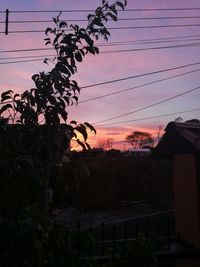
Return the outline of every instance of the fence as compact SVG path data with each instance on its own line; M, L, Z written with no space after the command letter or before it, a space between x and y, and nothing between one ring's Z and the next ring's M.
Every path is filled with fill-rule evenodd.
M157 260L157 266L176 266L176 259L182 257L187 257L187 254L176 253L176 244L175 223L174 218L160 220L158 223L155 219L149 220L145 219L139 222L126 221L115 223L103 223L98 226L88 227L82 227L79 223L78 227L78 231L82 233L89 233L95 239L94 246L89 247L88 251L83 252L88 257L95 257L100 265L106 262L111 256L118 257L127 256L130 252L140 257L150 257L154 256ZM152 265L144 265L148 267ZM188 255L189 258L192 254Z

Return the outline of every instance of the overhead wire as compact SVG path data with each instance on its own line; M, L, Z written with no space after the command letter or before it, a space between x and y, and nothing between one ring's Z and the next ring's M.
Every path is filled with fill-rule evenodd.
M103 85L117 82L131 79L140 78L146 76L162 73L175 70L182 69L188 67L190 67L195 66L200 64L200 62L194 62L189 64L188 64L170 68L163 69L151 72L144 73L132 76L126 77L121 78L107 81L102 82L88 85L80 87L82 89L84 89L99 86ZM198 68L197 70L193 70L180 74L175 75L170 77L161 79L156 81L151 82L146 84L140 85L137 88L150 84L162 81L163 80L169 79L187 74L200 70ZM131 88L125 89L118 92L107 94L108 95L116 94L121 92L131 90L135 88L133 87ZM79 102L79 103L89 101L94 99L89 99L84 101L84 100ZM5 103L0 102L0 104L10 103L13 102L13 101L9 102L3 102ZM42 59L35 59L31 61L37 61ZM104 97L103 95L101 98ZM23 60L22 62L24 62Z
M155 42L164 41L168 42L169 41L177 42L182 41L187 41L198 40L200 39L195 37L200 37L200 35L191 35L187 36L187 35L185 36L167 37L159 38L155 38L136 40L128 40L115 42L103 43L97 43L98 46L110 46L120 44L128 44L130 43L143 44ZM1 50L0 53L26 52L32 51L30 52L37 51L54 50L54 48L29 48L25 49L21 49L5 50ZM195 38L197 39L192 39L188 40L188 38ZM185 40L180 40L182 39L187 39Z
M1 58L0 56L0 61L3 60L10 60L17 59L21 59L30 58L28 59L35 58L42 58L43 59L49 57L55 57L55 55L32 55L30 56L22 56L8 57L3 57ZM1 61L0 63L1 65Z
M189 39L183 39L167 40L163 40L149 41L151 40L147 41L140 41L142 42L136 41L124 41L104 43L96 44L100 47L108 47L113 46L136 45L140 45L138 44L143 45L149 44L166 43L183 42L189 42L196 41L200 40L200 38L191 38Z
M94 9L71 9L65 10L59 9L61 10L9 10L10 13L56 13L60 12L65 13L87 12L93 12L96 10ZM200 10L200 7L187 7L185 8L136 8L130 9L126 8L123 12L131 12L131 11L135 12L139 12L148 11L148 12L155 11L187 11ZM6 11L2 11L1 9L0 13L6 13ZM119 10L119 12L122 12L122 10Z
M110 50L106 50L100 52L104 54L107 54L115 53L130 52L145 51L152 50L169 49L174 48L178 48L191 47L195 47L200 45L200 43L193 43L189 44L183 44L182 46L182 44L166 46L149 47L145 48L126 49Z
M195 47L200 46L200 43L194 43L192 44L179 45L165 46L154 47L146 48L131 49L117 50L107 50L101 51L101 54L108 54L117 53L132 52L143 51L154 50L167 49L178 48L191 47ZM16 61L14 61L0 62L0 64L9 64L16 63L29 62L34 61L31 59L29 60L20 61L22 60ZM42 58L39 60L44 60L44 58Z
M143 48L127 49L109 50L102 50L101 53L102 54L122 53L142 51L156 50L165 49L179 48L194 47L200 46L200 43L190 43L192 44L175 45L165 46L151 47ZM27 60L23 61L19 60L20 61L14 61L0 62L0 64L8 64L15 63L30 62L34 60ZM45 59L43 58L39 59L41 60ZM33 57L35 56L30 56Z
M200 24L192 24L186 25L188 24L184 25L165 25L157 26L159 25L146 26L126 27L121 27L109 28L112 29L128 29L139 28L137 29L144 28L151 28L176 27L185 27L196 26L200 26ZM146 48L134 50L131 49L127 50L121 50L112 51L112 53L121 52L137 51L155 49L171 48L180 47L188 47L188 46L188 45L176 45L177 46L162 47ZM173 11L178 10L200 10L200 8L181 8L179 9L132 9L131 11L161 11L165 10L165 11L169 10ZM195 90L199 89L200 87L197 87L172 97L153 104L148 106L150 107L159 104L157 103L162 103L170 100L174 98L188 93ZM159 80L160 82L161 80L170 79L176 76L180 76L197 71L199 71L199 68L198 70L194 70L183 74L176 75L166 78ZM64 12L90 12L94 10L74 10L76 11L70 10L72 11L66 10L68 11L61 11ZM177 114L177 111L176 113L167 114L163 114L155 117L167 116L170 115ZM195 44L190 44L189 46L195 46L199 46L200 43L193 43ZM26 62L42 60L44 59L35 59L37 60L20 61L22 62ZM9 11L12 13L23 13L23 11ZM196 110L187 110L189 111L178 112L178 113L191 112ZM30 12L44 12L42 11L25 11L25 13ZM37 30L39 31L25 31L28 32L45 32L42 30L43 31ZM118 118L120 117L128 115L126 114L122 114L124 115L117 116L114 118ZM8 32L11 33L20 33L20 31L14 31L12 32ZM88 85L90 86L81 87L83 88L92 87L92 85ZM120 90L123 91L133 90L129 88L129 89ZM128 114L137 112L138 110L130 112ZM111 52L109 51L103 51L101 52L107 53ZM49 12L60 12L58 11L46 11ZM101 85L103 83L100 83L93 86ZM149 107L145 107L141 109L139 110L142 110L147 108ZM11 63L21 63L19 62L8 62ZM103 120L106 121L113 119L112 117L111 119ZM43 50L51 50L47 48L46 48ZM23 58L28 58L28 56L26 57L20 57ZM116 92L112 94L115 94L120 92ZM40 57L38 56L31 56L34 57ZM4 63L0 63L1 64L7 64L3 62ZM159 81L154 81L153 83L157 82ZM103 125L101 125L97 127L101 127ZM131 10L124 10L126 11L130 11ZM104 95L100 98L105 97ZM0 33L4 33L5 32L0 32ZM91 100L87 100L85 101L89 101ZM1 10L0 13L2 13ZM21 33L23 32L22 30ZM49 56L51 55L46 55ZM141 85L144 86L146 85ZM200 109L195 109L198 110Z
M47 54L49 55L39 55L23 56L5 57L0 58L0 62L2 60L7 60L20 59L29 58L29 59L38 57L42 58L43 57L53 57L54 55L50 54L52 55ZM102 50L101 53L112 53L127 52L138 51L137 47L136 49L132 49L110 50L111 51ZM163 49L170 48L187 47L200 45L200 43L194 43L190 44L185 44L169 46L166 47L162 46ZM118 43L114 44L111 44L105 47L111 46L127 45L127 43ZM143 48L143 49L147 50L156 49L161 49L161 47L152 47L150 48L146 47L148 48ZM45 49L48 50L54 50L54 48L49 48L51 49ZM40 51L39 49L35 49L34 51ZM168 42L178 42L176 41L171 41L173 40L169 41ZM25 50L27 51L27 52L31 50L29 49ZM142 48L139 48L139 52L142 49ZM101 45L96 45L99 47L101 47ZM165 42L167 41L158 41L161 42ZM200 38L198 39L195 40L200 40ZM182 41L183 40L178 40L178 41ZM191 40L186 40L189 41L193 41ZM150 42L153 43L155 42Z
M106 94L100 96L87 99L83 100L78 102L78 104L82 104L83 103L92 101L101 99L107 97L122 93L132 90L134 90L140 88L157 83L168 80L179 77L196 72L200 71L200 69L196 69L194 70L193 70L179 74L168 77L161 79L153 81L140 85L132 87L125 89L110 93Z
M96 126L96 128L108 126L112 125L116 125L126 123L132 122L145 120L157 118L163 117L170 116L178 114L182 114L191 112L200 111L200 108L195 109L187 110L175 112L164 114L153 116L139 118L123 121L116 122L104 124Z
M40 59L36 59L22 60L16 61L4 62L0 62L0 65L7 64L23 63L38 61L44 61L44 58L38 58Z
M6 50L1 50L0 53L10 53L15 52L13 53L18 52L30 52L39 51L54 50L54 48L31 48L29 49L20 49Z
M165 28L169 28L192 27L199 27L200 25L199 23L195 23L197 24L183 24L165 25L152 25L138 26L134 26L110 27L106 28L109 30L123 30L146 29L150 29ZM28 33L41 33L45 31L42 29L39 30L16 30L10 31L9 29L9 34L13 34ZM6 32L2 31L1 30L0 34L4 34ZM68 31L72 31L69 29L65 30Z
M120 18L116 19L119 21L134 21L151 20L167 20L171 19L175 20L184 19L198 19L200 18L199 14L198 16L171 16L147 17L138 17ZM9 20L9 25L10 23L12 24L35 23L50 23L53 21L49 19L50 20ZM86 22L89 20L85 19L80 19L62 18L62 21L77 22ZM5 21L0 21L0 23L5 23ZM108 19L108 21L113 21L110 19Z
M175 67L163 69L155 71L144 73L127 77L123 77L118 79L115 79L107 81L97 83L93 84L85 85L87 86L82 86L81 89L83 89L93 87L99 86L103 85L117 82L121 81L125 81L126 80L138 78L151 75L165 72L174 70L181 69L187 67L198 65L200 64L200 62L196 62L192 63Z
M146 106L129 112L116 116L106 119L96 122L92 123L95 125L96 125L109 121L126 116L137 112L142 111L149 108L156 106L169 101L173 99L177 98L181 96L189 93L200 89L200 86L193 88L189 90L183 92L175 95L171 97L165 99L154 103Z

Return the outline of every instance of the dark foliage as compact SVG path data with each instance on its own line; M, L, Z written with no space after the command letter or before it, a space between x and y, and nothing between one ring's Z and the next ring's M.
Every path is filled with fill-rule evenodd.
M89 148L87 141L88 135L88 130L96 132L93 126L87 122L80 124L74 121L68 122L67 106L77 104L80 87L71 77L77 70L77 64L83 61L84 57L88 54L97 55L99 51L93 40L103 37L106 41L110 34L104 24L110 18L117 21L117 8L124 9L126 1L117 1L111 5L103 0L101 5L94 13L88 15L88 25L85 29L75 25L69 25L64 21L60 21L60 15L54 18L54 26L46 28L46 45L51 44L56 51L55 60L45 59L45 63L53 63L53 68L48 72L40 72L32 76L35 87L20 94L16 94L11 89L1 93L0 124L0 167L1 171L0 182L0 266L22 267L28 266L41 267L84 266L80 260L80 247L86 248L92 244L89 236L81 238L79 234L68 233L67 229L55 223L49 213L49 200L53 187L54 193L54 203L60 203L59 195L68 193L69 197L64 197L64 202L71 198L72 193L77 191L80 168L75 165L66 165L63 161L63 154L69 147L69 141L73 139L84 149ZM83 140L78 140L77 133L82 134ZM92 266L90 259L85 266Z
M134 201L143 200L147 203L162 208L166 208L173 204L173 186L172 163L169 161L158 161L148 158L143 158L123 157L122 155L114 158L109 156L103 156L105 157L87 159L84 164L86 169L84 176L80 181L79 189L74 199L73 206L80 207L87 209L97 210L106 209L118 208L123 201Z

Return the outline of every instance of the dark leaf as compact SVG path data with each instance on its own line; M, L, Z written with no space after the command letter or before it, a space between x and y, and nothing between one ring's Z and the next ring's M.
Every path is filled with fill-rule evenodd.
M64 110L66 109L60 109L59 113L60 113L64 121L66 122L68 113Z
M3 102L7 100L11 100L9 99L13 98L9 95L5 95L2 99L1 97L1 102Z
M49 102L53 105L57 105L57 103L56 98L51 95L49 95L48 98Z
M96 134L96 130L92 125L87 122L84 122L84 126L85 125L92 131Z
M48 66L48 59L46 57L43 61L43 63L47 64Z
M67 23L64 21L63 21L59 23L59 28L67 27Z
M45 41L45 45L47 45L51 43L51 41L47 41L46 43Z
M29 95L30 99L30 102L32 106L35 106L36 102L35 97L31 94Z
M93 54L94 56L95 54L95 52L93 47L88 46L88 47L85 48L89 51L87 52L89 52Z
M123 11L124 9L124 5L120 2L116 2L116 6L117 4Z
M88 14L87 19L90 20L92 16L93 18L93 15L92 14Z
M0 115L5 111L9 109L10 108L12 108L12 105L10 104L6 104L5 106L4 104L0 110Z
M86 129L86 127L82 124L78 125L75 129L80 133L81 133L85 141L87 140L88 136Z
M15 94L14 97L15 100L17 98L21 96L19 94Z
M86 142L84 143L87 148L87 149L91 149L90 145Z
M70 103L69 97L65 96L63 97L67 104L68 106Z
M99 48L94 46L93 48L97 55L98 53L99 55Z
M104 26L100 19L96 18L93 20L93 24L94 24L98 26L103 27Z
M83 142L81 142L78 138L76 141L78 144L79 145L84 149L82 150L86 150L86 148Z
M68 63L67 66L68 70L69 69L72 74L76 73L75 72L74 68L70 65Z
M77 125L77 122L73 120L69 122L71 123L69 124L73 124Z
M57 19L58 18L54 17L53 18L54 23L57 23Z
M12 90L8 90L4 92L1 94L1 100L2 102L7 99L9 99L6 97L9 97L10 100L11 96L11 94L14 92Z
M79 50L83 57L85 54L85 53L83 49L79 49Z
M73 132L74 134L74 129L71 125L67 124L66 123L65 128L67 132L67 133L71 135Z
M110 12L109 11L106 15L111 17L113 19L111 20L117 21L117 19L116 15L115 15Z
M54 46L56 44L59 38L60 37L64 34L61 33L58 33L55 38L53 42Z
M56 69L62 72L63 73L69 75L67 76L71 76L71 73L70 72L63 63L59 62L58 62L55 67L55 69Z
M77 140L77 134L74 132L71 133L71 138L75 137Z
M32 80L35 81L39 78L39 75L38 74L35 74L32 76Z
M23 123L20 119L15 122L21 124Z
M117 11L115 5L112 5L109 7L112 12L116 15L117 15Z
M64 109L66 105L65 104L64 100L60 97L58 97L59 102L60 100L60 104Z
M74 98L76 102L78 101L78 97L77 96L73 96L73 100Z
M71 80L73 81L69 84L75 89L76 92L77 90L79 94L80 92L80 88L75 80Z
M88 46L93 46L94 42L87 34L84 36L85 41L90 45Z
M70 57L71 63L71 65L74 69L76 66L75 61L73 56Z
M79 62L83 61L82 60L82 56L80 52L78 50L75 54L75 59Z
M50 31L52 34L53 30L53 29L49 27L47 27L45 31L45 33L47 36Z

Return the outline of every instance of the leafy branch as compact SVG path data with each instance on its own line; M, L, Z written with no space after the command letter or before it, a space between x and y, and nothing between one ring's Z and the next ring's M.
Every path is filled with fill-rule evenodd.
M102 0L102 5L97 8L94 13L87 16L88 20L88 24L86 28L82 28L77 25L70 25L65 21L60 20L61 13L53 19L55 26L46 28L45 35L46 33L45 45L52 45L56 53L54 60L46 59L43 61L48 64L50 61L54 63L53 68L48 72L40 72L32 76L32 80L34 81L35 87L20 94L14 94L11 90L1 93L1 102L5 103L0 110L0 116L5 113L11 122L18 123L30 127L34 127L38 125L41 120L48 126L56 128L63 122L67 124L68 114L66 107L78 103L78 96L80 93L80 87L76 81L70 78L77 72L77 63L81 63L87 54L91 54L95 55L99 54L99 49L93 42L101 37L107 41L110 34L105 25L109 19L117 21L117 8L124 9L127 4L126 0L119 0L110 5L108 1ZM85 143L87 139L86 129L95 130L88 124L68 124L71 131L78 131L84 136L84 143L77 142L84 148L88 147ZM74 138L76 134L72 134Z

